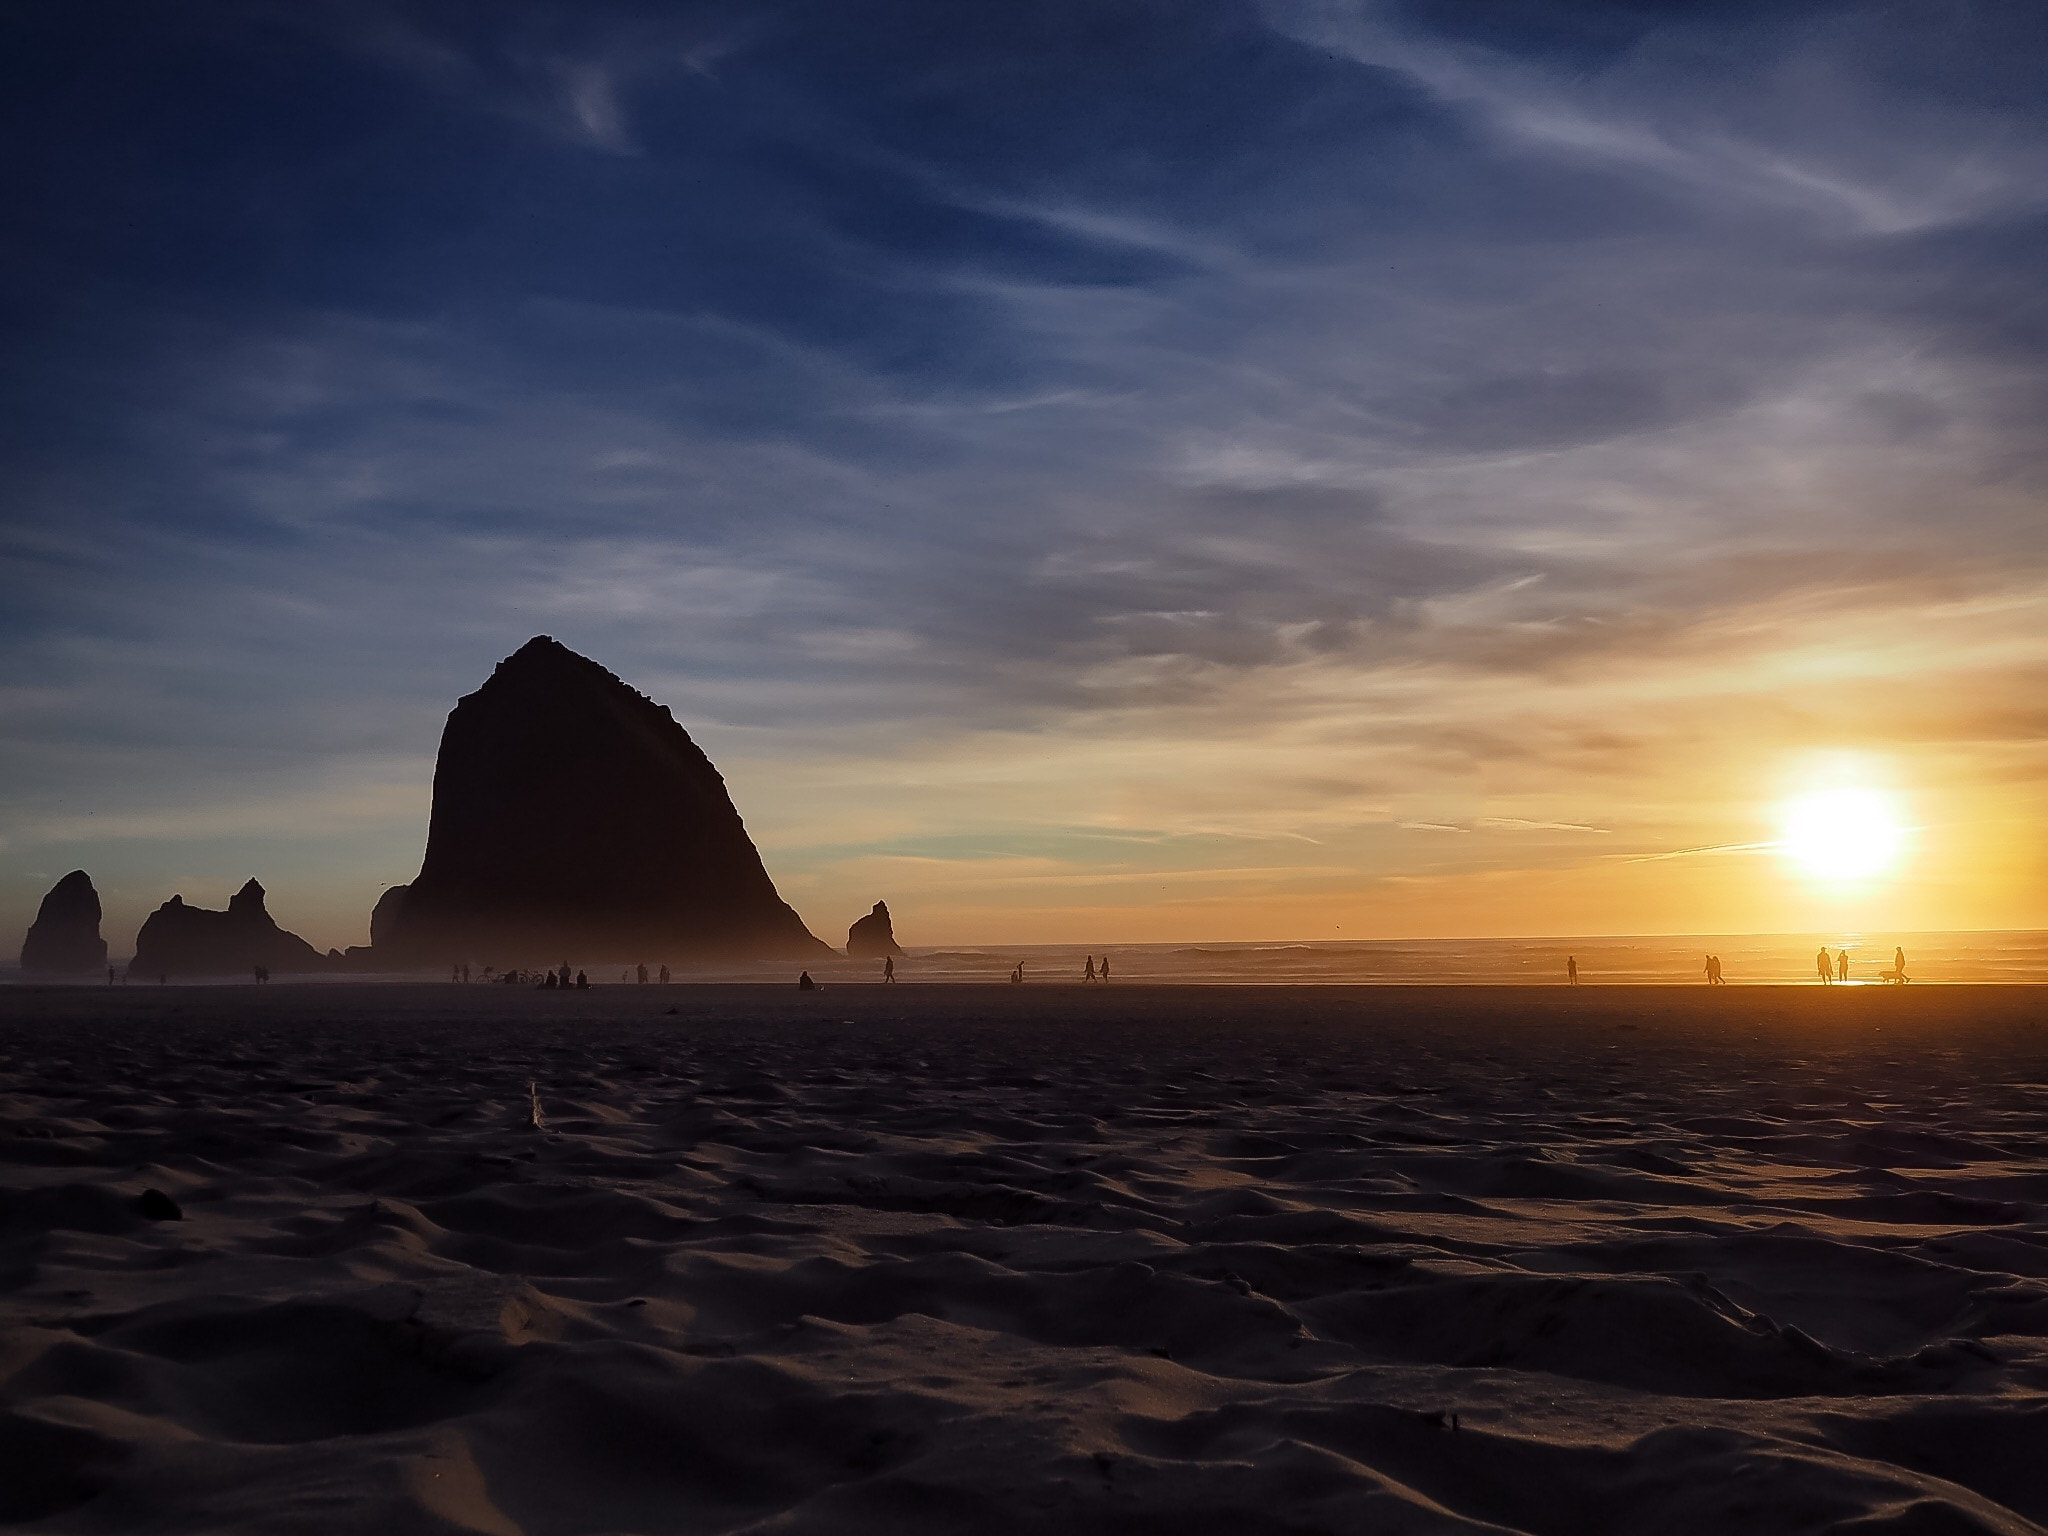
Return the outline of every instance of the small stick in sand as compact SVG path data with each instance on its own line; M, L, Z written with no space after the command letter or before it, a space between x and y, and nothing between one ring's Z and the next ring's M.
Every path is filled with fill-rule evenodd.
M530 1079L529 1087L531 1111L531 1127L538 1132L547 1130L545 1117L537 1094L537 1079Z

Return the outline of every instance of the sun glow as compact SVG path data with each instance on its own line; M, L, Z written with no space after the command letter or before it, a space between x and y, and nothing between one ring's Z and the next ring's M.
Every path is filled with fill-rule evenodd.
M1784 806L1779 848L1802 873L1818 879L1837 882L1866 880L1888 873L1898 862L1907 834L1895 799L1885 792L1867 788L1837 787L1801 795Z

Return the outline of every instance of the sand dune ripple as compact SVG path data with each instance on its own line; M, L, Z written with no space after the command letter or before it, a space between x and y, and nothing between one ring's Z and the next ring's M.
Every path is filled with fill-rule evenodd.
M2036 1532L2048 1516L2048 1043L2031 990L1715 992L1338 989L613 988L566 998L487 988L10 989L0 1000L0 1524L44 1532L1507 1532Z

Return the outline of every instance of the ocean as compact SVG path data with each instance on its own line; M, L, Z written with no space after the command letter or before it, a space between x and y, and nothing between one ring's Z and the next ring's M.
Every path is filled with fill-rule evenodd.
M1904 947L1912 983L2048 983L2048 931L1842 933L1184 944L960 946L912 950L896 964L902 982L1004 981L1021 962L1026 983L1080 981L1087 956L1110 955L1114 981L1202 984L1403 984L1494 985L1565 984L1567 957L1576 957L1581 985L1619 984L1705 985L1705 956L1716 954L1728 985L1817 983L1815 949L1850 955L1849 985L1881 985L1879 973L1891 967L1894 947ZM834 960L810 967L817 980L856 979L879 973L880 962ZM688 979L772 980L796 968L786 965L688 972Z

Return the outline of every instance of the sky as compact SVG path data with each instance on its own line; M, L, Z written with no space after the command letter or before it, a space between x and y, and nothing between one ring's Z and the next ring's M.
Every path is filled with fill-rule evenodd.
M2048 10L2033 3L1599 0L672 4L31 0L0 10L0 581L0 926L18 933L67 869L94 875L115 953L169 894L214 907L254 874L280 920L322 947L363 942L377 892L416 873L445 712L531 634L549 633L672 708L721 768L784 896L828 940L882 897L909 944L2048 927ZM1879 876L1823 880L1785 858L1783 807L1831 785L1889 797L1903 851Z

